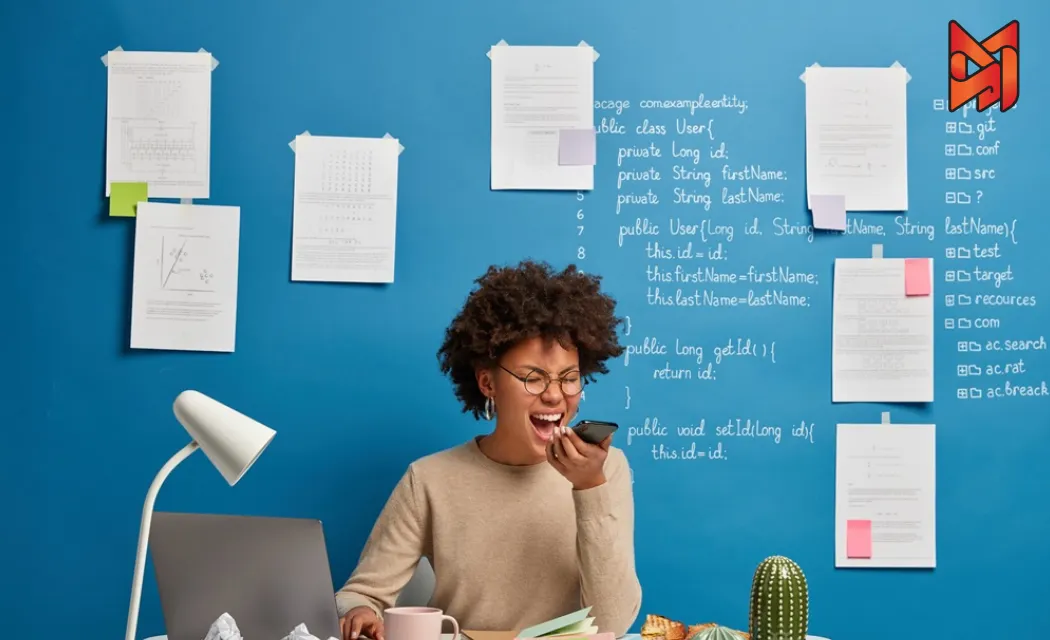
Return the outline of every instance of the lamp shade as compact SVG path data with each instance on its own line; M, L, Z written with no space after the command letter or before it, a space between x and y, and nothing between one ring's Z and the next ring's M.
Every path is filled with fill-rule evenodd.
M237 483L264 450L276 434L274 430L199 392L192 390L185 390L175 399L173 410L178 420L216 468L231 486Z

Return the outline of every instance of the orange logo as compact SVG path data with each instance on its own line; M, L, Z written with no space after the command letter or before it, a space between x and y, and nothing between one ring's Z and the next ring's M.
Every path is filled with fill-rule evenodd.
M948 110L954 112L973 98L977 98L977 111L982 112L998 102L1000 111L1005 112L1016 105L1019 93L1019 24L1017 20L1012 21L981 42L976 41L957 21L953 20L949 22L949 91ZM971 75L967 73L970 60L979 68ZM995 56L996 52L1001 56L998 60Z

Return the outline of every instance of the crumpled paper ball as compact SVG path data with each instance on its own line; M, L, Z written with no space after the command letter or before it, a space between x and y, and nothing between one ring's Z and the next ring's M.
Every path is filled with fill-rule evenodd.
M244 640L241 635L240 631L234 618L229 613L223 613L211 626L204 640ZM287 634L282 640L320 640L319 638L311 634L304 623L300 623ZM331 636L328 640L340 640Z
M204 640L243 640L239 629L233 617L228 613L224 612L211 626Z
M300 623L286 636L281 640L321 640L310 633L305 624ZM330 637L329 640L339 640L333 637Z

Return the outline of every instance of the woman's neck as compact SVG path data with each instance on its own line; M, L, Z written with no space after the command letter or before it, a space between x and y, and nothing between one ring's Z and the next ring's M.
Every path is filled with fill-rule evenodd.
M491 460L500 464L515 466L530 466L542 463L545 459L537 460L531 451L523 447L512 438L507 437L506 433L497 426L492 433L481 437L478 442L479 448L483 454Z

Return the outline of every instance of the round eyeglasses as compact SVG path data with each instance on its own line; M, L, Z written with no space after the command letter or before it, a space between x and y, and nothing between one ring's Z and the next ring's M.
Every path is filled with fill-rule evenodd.
M523 383L527 392L533 395L541 395L547 390L552 382L557 381L564 396L575 396L581 393L583 389L583 382L579 371L572 371L559 378L552 378L546 371L534 369L524 376L518 374L500 365L502 369Z

